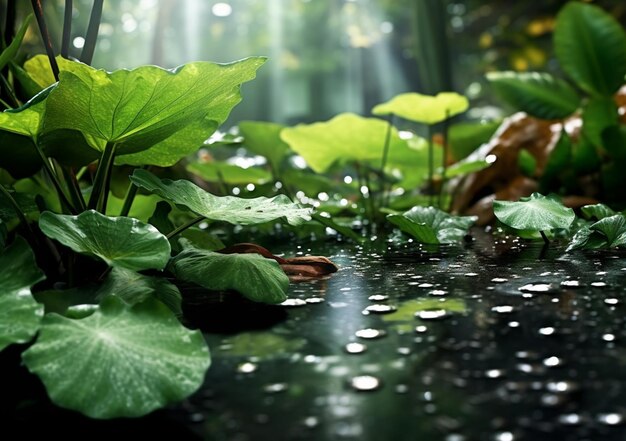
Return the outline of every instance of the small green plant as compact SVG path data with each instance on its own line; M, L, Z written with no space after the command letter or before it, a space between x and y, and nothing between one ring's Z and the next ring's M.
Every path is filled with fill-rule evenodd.
M416 239L419 243L435 245L442 244L447 244L460 242L468 233L469 228L476 222L477 218L474 216L457 216L451 215L434 207L413 207L412 209L400 214L389 214L387 217L388 221L397 226L404 232Z

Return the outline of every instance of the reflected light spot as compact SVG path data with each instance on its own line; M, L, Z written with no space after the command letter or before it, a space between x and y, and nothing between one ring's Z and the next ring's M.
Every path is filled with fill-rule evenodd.
M82 37L75 37L72 42L72 43L74 47L79 49L83 48L85 43L85 39Z
M213 5L212 10L213 15L217 16L218 17L226 17L232 14L232 6L227 3L221 2Z

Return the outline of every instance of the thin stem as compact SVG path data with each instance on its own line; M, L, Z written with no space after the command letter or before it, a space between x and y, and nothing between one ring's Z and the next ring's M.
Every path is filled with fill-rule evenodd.
M198 223L205 219L205 217L203 216L199 216L176 228L166 235L167 238L170 239L179 234L185 230Z
M6 108L4 109L10 109L14 107L8 103L0 98L0 104Z
M58 81L59 79L59 69L55 57L51 39L45 20L41 0L31 0L32 7L36 17L38 25L42 38L55 80Z
M114 147L111 156L107 165L105 178L104 179L104 184L98 209L102 214L106 214L106 210L110 189L112 173L113 168L114 164L115 154L115 145Z
M73 0L65 0L64 14L63 29L62 41L61 52L61 56L65 58L69 58L69 51L71 35L72 20L73 4Z
M3 35L5 46L9 45L14 35L16 15L16 0L8 0L7 5L5 10L6 14L6 17L4 25L4 31Z
M543 230L541 230L540 233L542 237L542 238L544 241L545 245L548 245L550 242Z
M363 175L362 175L360 163L358 161L354 163L355 171L357 177L358 189L360 195L363 202L363 206L365 210L365 215L368 220L372 221L371 215L369 211L369 206L364 195L361 190L364 186Z
M386 133L381 164L381 168L380 170L382 178L381 187L381 197L380 206L383 206L385 203L385 196L387 192L387 187L385 179L385 171L386 165L388 158L392 128L394 116L393 113L389 118L388 125ZM391 188L388 189L391 191Z
M2 185L0 185L0 192L9 202L12 206L16 214L20 221L20 223L24 225L30 235L34 238L33 232L29 224L25 214L17 202L13 197L9 191Z
M443 146L442 144L443 149L442 170L440 187L438 195L438 208L442 209L442 200L446 176L446 172L448 151L448 126L449 110L446 110L446 118L443 122L443 126L442 130L443 134L442 138Z
M218 182L220 187L220 189L224 195L228 195L229 194L229 190L223 175L221 171L218 169L216 169L216 173L218 178Z
M13 108L21 106L20 105L20 103L15 93L13 88L9 83L5 77L4 75L0 75L0 85L1 89L5 91L7 96L10 100L12 104L13 105L7 108L9 108L13 107Z
M434 175L434 150L432 138L432 126L428 124L427 130L429 158L428 165L428 185L429 205L433 206L434 181L433 183Z
M88 167L86 166L82 166L76 174L76 179L79 180L80 180L88 169Z
M115 151L115 144L107 143L100 159L92 187L92 192L88 204L88 209L96 209L101 203L101 196L105 183L109 169L109 162L111 162Z
M73 205L81 211L86 210L86 204L79 186L76 176L71 168L65 167L57 163L57 168L61 170L64 181L69 192L69 197L71 198Z
M43 163L44 167L56 190L60 201L63 206L72 214L77 214L77 211L71 203L68 198L64 191L56 173L52 167L49 160L44 153L36 140L35 140L34 144L37 151Z
M123 206L119 216L128 216L133 203L138 191L138 187L131 181L127 190ZM147 170L150 166L142 166L141 169Z
M104 0L95 0L91 12L91 14L85 39L85 43L81 54L80 61L89 65L91 64L95 50L99 28L101 20Z

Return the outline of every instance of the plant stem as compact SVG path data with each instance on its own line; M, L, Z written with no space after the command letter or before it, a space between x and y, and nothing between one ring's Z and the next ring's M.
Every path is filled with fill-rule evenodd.
M108 191L108 185L106 185L107 179L108 181L110 168L114 158L115 152L115 144L107 143L101 156L93 183L91 195L88 204L88 209L102 209L103 203L106 207L106 200L103 201L102 193L106 186Z
M16 6L17 0L8 0L7 5L5 11L6 15L6 19L4 25L4 30L3 35L4 41L4 45L7 46L9 45L14 35L15 24L16 16Z
M11 101L11 105L6 105L6 103L2 103L8 108L15 108L20 106L20 103L13 89L6 79L4 75L0 74L0 86L2 90L6 93L7 98Z
M441 181L440 188L438 194L438 208L442 210L442 200L446 175L447 160L448 150L448 126L449 110L446 110L446 117L443 122L443 126L442 130L443 134L442 138L443 146L442 144L443 149L442 170L441 177Z
M81 211L86 211L86 204L79 186L76 176L71 168L67 167L57 164L57 168L61 170L66 186L68 189L70 197L74 206Z
M198 223L205 219L205 217L203 216L199 216L176 228L166 235L167 238L170 239L179 234L185 230Z
M218 169L216 169L216 173L218 178L218 182L220 187L220 189L225 196L229 195L229 190L223 175L221 171Z
M428 185L429 205L433 206L434 181L433 183L434 175L434 148L432 138L432 126L427 124L428 149L429 162L428 163Z
M382 206L385 204L385 196L387 192L386 184L385 179L385 170L390 146L390 142L392 130L394 115L392 114L389 118L388 125L386 133L381 164L381 168L380 170L382 178L381 187L381 200L379 205ZM391 188L388 189L391 191Z
M81 54L80 61L89 65L91 64L95 50L99 28L101 20L104 0L94 0L85 40L84 48Z
M56 173L52 167L49 160L44 153L38 143L36 139L34 139L34 144L37 151L43 163L45 169L54 186L60 201L63 206L72 214L78 214L77 210L76 210L69 200L63 189Z
M128 216L133 203L138 191L138 187L131 181L127 190L123 206L119 216ZM150 167L150 166L145 165L140 168L147 171Z
M550 242L543 230L541 230L540 233L545 244L548 245Z
M372 220L372 216L369 209L369 205L361 189L364 187L364 182L360 164L357 160L354 164L355 170L357 177L358 189L360 196L362 200L366 218L371 222Z
M2 185L0 185L0 192L9 202L12 206L17 216L28 232L28 234L34 238L33 232L29 224L25 214L17 202L6 188Z
M48 29L45 20L41 0L31 0L32 7L36 17L38 25L44 44L46 51L51 67L54 76L57 82L59 79L59 69L55 58L54 51Z
M69 58L69 51L71 35L72 16L73 8L73 0L65 0L64 14L63 29L62 41L61 52L61 56L65 58Z

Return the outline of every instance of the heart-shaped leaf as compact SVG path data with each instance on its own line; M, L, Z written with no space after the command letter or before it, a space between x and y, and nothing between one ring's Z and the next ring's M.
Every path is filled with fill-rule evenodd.
M286 293L289 285L289 279L275 260L265 258L257 254L224 254L193 248L187 248L172 259L168 269L179 279L197 284L211 290L219 291L234 290L253 301L268 303L280 303L287 299Z
M40 216L39 225L43 233L79 253L98 257L113 267L120 267L137 271L147 269L163 269L169 260L171 250L169 241L153 226L128 217L109 217L92 210L88 210L76 216L64 215L58 215L51 212L45 212Z
M425 95L414 93L408 93L397 95L389 101L375 106L371 112L375 115L395 115L408 120L429 125L440 123L451 117L466 111L469 106L469 102L466 97L454 92L441 92L435 96Z
M546 73L530 72L494 72L487 74L487 79L500 97L515 108L537 118L548 119L565 118L577 110L580 102L580 98L577 92L565 81Z
M301 124L294 127L286 128L281 132L281 137L293 150L304 158L309 166L317 173L325 172L334 162L363 161L376 161L379 166L389 125L385 121L375 118L365 118L351 113L343 113L326 122L316 123L308 125ZM417 164L421 157L418 153L410 149L406 142L400 138L396 129L392 127L389 148L388 164L392 166L396 165Z
M13 343L24 343L30 341L37 331L44 312L44 307L35 301L30 292L31 286L45 278L43 274L36 265L34 255L27 242L18 236L13 243L0 254L0 310L0 350Z
M580 2L569 2L562 8L557 17L554 34L554 47L557 58L562 68L574 81L579 87L592 95L611 96L623 84L626 73L626 34L620 24L610 15L597 6Z
M520 230L547 231L555 229L567 229L575 219L575 215L573 210L564 206L559 201L544 196L538 193L534 193L529 197L521 198L518 202L504 201L493 201L493 207L495 215L504 225Z
M57 131L80 131L93 149L102 152L107 144L114 144L119 163L144 164L163 166L172 165L182 157L196 150L228 116L231 110L241 99L239 91L241 84L254 78L259 67L265 62L265 58L250 58L237 62L223 65L206 62L190 63L171 70L167 70L152 66L144 66L131 70L119 70L111 73L78 64L70 71L61 71L59 84L48 97L43 131L50 133ZM127 162L123 155L131 155Z
M283 160L289 153L289 146L280 138L280 134L284 127L283 125L268 122L248 121L244 121L238 124L240 133L244 138L244 146L251 152L266 157L275 174L279 172Z
M157 301L152 300L130 307L117 298L108 296L101 304L96 312L80 320L71 319L55 314L49 314L43 319L40 334L36 343L23 354L23 360L30 371L39 376L46 388L50 397L57 405L81 412L93 418L138 417L188 396L200 387L210 363L208 348L201 333L184 328L166 306Z
M97 292L97 299L101 300L106 297L112 295L120 298L127 304L131 306L153 298L159 300L164 304L178 317L182 316L182 297L177 287L163 278L143 275L131 270L117 267L112 269Z
M239 185L251 183L258 185L266 183L272 180L272 175L265 170L257 167L253 167L245 168L234 165L221 162L196 162L188 165L186 170L209 182L222 182L233 185Z
M284 218L292 225L297 225L310 218L311 209L302 207L291 202L284 194L271 198L260 197L251 199L246 199L230 196L219 197L205 191L191 182L186 180L172 181L168 179L161 179L145 170L136 170L130 178L134 184L160 196L164 199L194 212L209 219L244 225L256 224Z
M469 229L478 219L474 216L454 216L449 214L434 207L421 207L417 206L406 212L401 214L391 214L387 216L388 220L421 243L430 244L443 244L459 242L467 234Z

